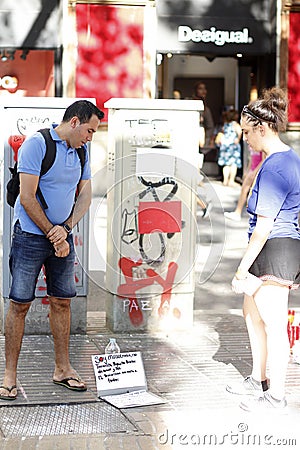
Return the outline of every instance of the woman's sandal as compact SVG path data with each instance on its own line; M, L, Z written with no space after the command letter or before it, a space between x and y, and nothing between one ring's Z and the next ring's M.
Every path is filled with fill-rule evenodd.
M15 400L17 398L17 394L15 395L0 395L0 399L3 400L10 400L8 401ZM11 393L13 389L17 389L17 387L18 386L14 385L10 387L4 386L0 386L0 389L2 389L6 390L9 394Z

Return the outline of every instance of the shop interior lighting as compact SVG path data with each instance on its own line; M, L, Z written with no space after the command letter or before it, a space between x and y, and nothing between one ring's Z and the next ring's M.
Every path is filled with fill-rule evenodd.
M8 56L6 54L5 49L2 53L1 51L1 61L4 62L8 60Z
M4 50L0 51L0 59L3 63L4 62L8 60L14 60L15 58L15 50L8 50L2 49Z

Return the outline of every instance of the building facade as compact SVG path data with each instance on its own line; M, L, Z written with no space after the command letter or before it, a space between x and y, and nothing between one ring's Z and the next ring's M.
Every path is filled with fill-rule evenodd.
M224 0L214 1L184 0L177 2L162 0L127 1L123 0L24 0L16 5L8 0L3 0L1 4L0 19L2 33L0 37L0 95L90 97L96 98L99 108L111 97L154 97L172 98L174 90L180 90L183 98L191 97L194 82L201 79L207 83L208 93L216 123L222 107L232 105L238 110L265 87L277 84L288 90L290 100L289 113L289 130L297 136L300 122L299 65L300 51L298 27L300 7L300 0L251 0L247 1L231 0L230 5Z

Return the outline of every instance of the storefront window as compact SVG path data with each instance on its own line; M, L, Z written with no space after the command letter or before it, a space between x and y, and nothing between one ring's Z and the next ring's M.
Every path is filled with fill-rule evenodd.
M143 17L144 12L142 7L93 5L87 4L77 4L76 13L78 44L78 57L76 69L76 96L95 98L99 107L103 108L104 102L111 98L143 97Z

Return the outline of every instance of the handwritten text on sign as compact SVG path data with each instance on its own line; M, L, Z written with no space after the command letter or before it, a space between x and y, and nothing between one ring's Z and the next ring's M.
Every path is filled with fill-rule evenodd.
M102 395L125 392L138 388L146 387L146 381L143 364L140 352L133 353L126 353L93 355L92 358L96 380L98 395Z

